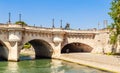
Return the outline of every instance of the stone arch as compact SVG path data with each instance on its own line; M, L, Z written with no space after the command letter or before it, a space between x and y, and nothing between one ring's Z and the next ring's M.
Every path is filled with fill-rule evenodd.
M41 39L33 39L29 41L28 42L29 43L30 43L34 49L35 53L35 57L36 59L39 58L51 58L53 53L53 49L51 45L46 41ZM27 42L26 42L26 43L27 43Z
M2 41L0 39L0 60L8 60L9 49L6 44Z
M80 53L86 52L90 52L88 53L92 52L93 48L90 46L86 44L77 42L72 42L74 43L69 43L64 46L61 50L61 53L68 53L66 52L73 53L77 53L82 52Z

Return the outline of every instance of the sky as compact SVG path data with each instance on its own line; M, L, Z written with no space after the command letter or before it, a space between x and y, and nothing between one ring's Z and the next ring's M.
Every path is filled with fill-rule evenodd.
M111 4L110 4L112 0L0 0L0 23L7 23L8 21L8 14L10 11L11 15L11 22L14 23L19 20L19 14L21 14L21 20L27 23L27 24L31 26L35 25L36 26L49 27L47 28L52 27L52 19L54 19L55 27L58 28L60 27L60 20L62 20L62 26L65 27L66 23L69 23L71 28L74 29L87 29L98 28L98 23L100 24L99 27L100 28L104 28L104 24L103 21L105 20L109 21L108 22L109 25L112 21L109 15L108 14L110 11Z

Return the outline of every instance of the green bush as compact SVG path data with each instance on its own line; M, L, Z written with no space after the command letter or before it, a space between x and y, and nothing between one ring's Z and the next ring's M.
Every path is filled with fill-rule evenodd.
M18 21L14 23L16 24L26 26L28 25L23 21Z
M30 43L27 43L22 47L28 49L32 46L31 45Z
M115 55L115 53L109 52L107 53L105 54L107 55Z

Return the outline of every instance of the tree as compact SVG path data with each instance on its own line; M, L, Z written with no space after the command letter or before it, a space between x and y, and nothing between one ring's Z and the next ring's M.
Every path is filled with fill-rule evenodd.
M31 44L29 43L25 43L27 44L24 44L23 48L27 49L31 48Z
M16 24L26 26L28 25L23 21L18 21L14 23Z
M110 38L110 42L113 46L112 52L115 53L116 50L115 50L117 47L117 43L119 39L120 29L120 0L113 0L111 3L111 9L110 7L111 12L108 13L111 17L113 19L113 23L109 26L110 32L111 30Z

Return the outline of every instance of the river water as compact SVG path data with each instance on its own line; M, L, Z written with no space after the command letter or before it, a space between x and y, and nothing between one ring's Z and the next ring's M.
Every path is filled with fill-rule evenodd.
M103 71L96 69L80 65L77 64L64 61L52 59L39 59L37 60L25 60L17 62L10 62L4 61L0 61L0 73L111 73L109 72Z

